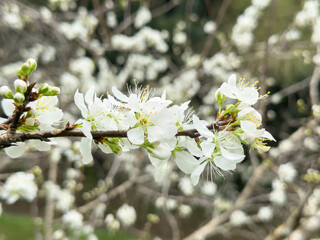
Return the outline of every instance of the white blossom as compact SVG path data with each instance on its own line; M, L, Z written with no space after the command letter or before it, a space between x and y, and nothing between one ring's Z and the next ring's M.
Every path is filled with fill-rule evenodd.
M124 204L118 209L117 213L117 217L120 221L123 226L125 227L129 227L135 223L136 219L136 213L135 209L131 206L127 205L129 204Z
M66 213L62 216L62 221L67 227L71 229L76 230L80 229L83 225L83 215L76 211L76 210L72 210Z
M280 180L287 182L293 182L293 181L297 175L297 172L292 163L287 163L285 164L281 164L279 167L278 172Z
M188 205L182 204L178 207L179 215L180 217L184 218L189 217L192 213L192 208Z
M240 210L237 210L233 211L230 217L230 221L232 225L238 227L243 225L249 222L250 221L249 217L242 211Z
M266 207L261 207L258 212L258 218L262 221L267 222L271 220L272 220L273 216L273 209L270 207L268 206L264 206Z
M201 187L201 190L202 194L206 195L207 196L214 196L217 191L217 185L213 182L206 181L206 183L205 181Z
M149 22L151 22L150 21L152 17L151 13L149 9L145 7L141 7L138 11L134 22L134 25L136 28L140 28Z
M16 201L20 199L24 199L30 202L33 201L37 194L38 188L34 181L34 175L30 173L18 172L13 174L9 177L8 178L5 183L1 189L0 196L3 200L4 198L8 204L12 204L16 202Z
M210 34L216 30L216 26L215 22L211 21L209 21L205 23L204 28L204 32L208 34Z

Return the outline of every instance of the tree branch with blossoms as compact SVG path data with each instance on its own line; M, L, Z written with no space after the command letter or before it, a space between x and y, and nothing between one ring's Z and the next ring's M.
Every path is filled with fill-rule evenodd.
M34 59L29 59L17 72L18 79L14 83L15 95L8 85L1 87L0 93L5 99L3 106L11 121L2 118L0 141L0 145L11 158L20 157L23 153L27 139L37 150L44 151L50 149L50 144L54 144L53 137L81 137L80 150L85 164L92 161L91 147L93 143L105 153L121 154L121 152L141 147L146 149L151 163L156 167L155 178L159 182L166 174L165 168L172 157L179 169L187 174L191 174L191 180L195 186L198 182L201 174L207 165L214 172L235 170L237 163L241 162L245 157L242 144L250 144L251 149L255 148L263 152L268 151L270 147L266 146L265 139L274 140L271 134L264 129L258 129L261 125L261 115L252 107L258 100L267 97L259 94L255 83L250 85L242 79L237 83L236 75L232 75L216 92L215 100L219 106L216 122L208 123L200 120L196 114L192 115L188 109L189 101L179 105L172 105L172 100L167 100L165 90L160 97L154 97L154 90L148 87L142 88L136 85L134 90L129 89L129 96L122 93L115 87L112 88L112 95L108 93L106 98L98 98L92 86L84 96L76 90L74 100L81 113L82 117L74 125L67 124L63 129L56 129L52 126L60 122L63 112L55 106L58 102L57 96L60 92L59 88L50 86L45 83L36 88L34 83L29 83L29 76L36 68L37 64ZM224 106L226 98L237 99L237 103Z

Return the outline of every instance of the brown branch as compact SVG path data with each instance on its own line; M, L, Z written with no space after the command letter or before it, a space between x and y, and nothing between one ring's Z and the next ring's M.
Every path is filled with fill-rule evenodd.
M169 11L180 3L180 0L173 0L169 2L158 8L151 11L152 17L156 17L160 16ZM138 13L133 13L130 17L126 18L123 22L119 24L117 28L114 30L114 34L118 34L126 30L134 21L137 14Z
M12 116L11 124L10 124L8 133L10 134L14 134L15 133L17 128L19 125L19 121L21 116L24 112L27 105L30 101L30 98L32 90L36 83L32 83L27 87L27 91L24 93L25 99L22 105L18 106L16 106L16 108Z
M67 127L67 128L50 131L28 132L18 133L10 134L12 133L7 133L0 135L0 149L10 146L14 143L19 142L23 142L27 140L33 140L35 139L43 141L49 141L49 138L64 137L85 137L84 133L80 130L73 130ZM121 130L119 131L90 131L94 139L107 138L127 138L127 130ZM180 130L175 136L187 136L192 138L196 138L200 136L200 135L196 129L190 129L186 130ZM208 129L219 129L219 126L216 122L207 126Z
M303 210L307 201L313 192L314 187L308 189L297 207L293 210L291 210L291 213L285 222L279 226L271 233L264 239L266 240L274 240L283 239L289 235L292 231L298 227L300 219L301 219Z
M309 91L311 100L311 104L314 105L318 104L319 102L319 96L318 85L320 78L319 65L316 65L314 69L313 74L310 81L310 89ZM318 46L317 47L317 54L319 54L320 52L320 45Z
M243 207L247 199L248 199L255 188L261 177L262 177L265 170L266 169L263 163L262 163L255 169L254 174L253 174L238 198L232 208L226 212L212 219L206 224L195 231L184 239L185 240L192 240L200 238L198 237L206 238L212 235L221 224L228 220L228 219L234 210L239 209Z
M231 0L224 0L219 10L217 18L215 20L216 28L207 38L201 53L201 56L203 59L206 58L209 52L212 45L217 31L221 23L230 4Z

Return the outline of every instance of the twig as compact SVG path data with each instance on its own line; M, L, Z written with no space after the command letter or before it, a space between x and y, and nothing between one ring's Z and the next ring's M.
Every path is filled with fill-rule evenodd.
M78 208L78 211L81 213L85 213L92 209L94 209L97 205L98 204L102 202L106 202L124 192L131 187L136 183L142 183L151 179L149 174L146 175L138 176L136 175L132 177L118 186L113 189L105 195L103 195L82 206Z
M186 240L192 240L197 239L201 237L206 238L212 235L216 230L219 225L224 222L229 218L233 211L242 207L251 194L255 188L256 185L262 176L266 168L262 162L255 170L253 174L238 198L232 208L226 212L216 217L211 220L206 224L185 238L183 239Z
M52 238L53 227L54 211L54 200L49 196L50 194L46 196L46 202L44 216L44 239L47 240L51 240ZM57 173L57 163L51 160L49 160L49 165L48 180L53 183L56 183Z
M215 21L216 27L215 31L212 32L207 38L201 53L201 57L202 59L206 58L209 52L212 45L217 31L220 25L221 24L227 10L231 1L232 0L224 0L219 10L218 15Z
M180 3L180 0L173 0L168 3L158 8L151 11L152 16L153 18L156 17L160 16L169 11L173 8ZM133 13L130 17L126 18L123 22L119 24L117 28L114 30L114 34L118 34L126 30L134 21L137 14L138 13Z
M49 141L49 138L62 137L85 137L84 133L79 130L71 130L67 128L63 129L50 131L28 132L9 134L7 133L0 135L0 149L12 145L12 143L21 142L28 140L36 139L44 141ZM127 138L127 131L123 130L118 131L90 131L94 139L105 138L115 138L113 137L122 138ZM200 136L196 129L189 129L187 130L182 130L177 132L176 136L187 136L192 138L196 138ZM207 125L208 129L213 129L213 127L218 130L219 126L213 123L214 124Z
M25 99L22 105L18 106L16 106L16 108L12 116L11 124L10 124L8 133L10 134L14 134L15 133L17 128L19 125L19 121L21 116L24 112L27 105L30 101L30 97L32 90L36 83L33 83L28 86L26 91L24 95L25 97Z
M318 85L320 78L319 68L320 66L318 65L316 65L314 69L313 74L311 78L310 85L310 94L311 104L314 105L318 104L319 102L319 96ZM317 48L317 54L320 54L320 45L318 45Z

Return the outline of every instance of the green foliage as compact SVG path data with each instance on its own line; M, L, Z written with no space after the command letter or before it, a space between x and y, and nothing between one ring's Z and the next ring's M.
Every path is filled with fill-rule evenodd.
M34 222L32 218L23 216L19 216L8 214L4 214L0 216L0 239L7 240L35 240L34 233ZM122 233L124 232L113 234L109 233L106 229L99 229L95 231L98 239L109 240L136 240L138 239L127 233Z

